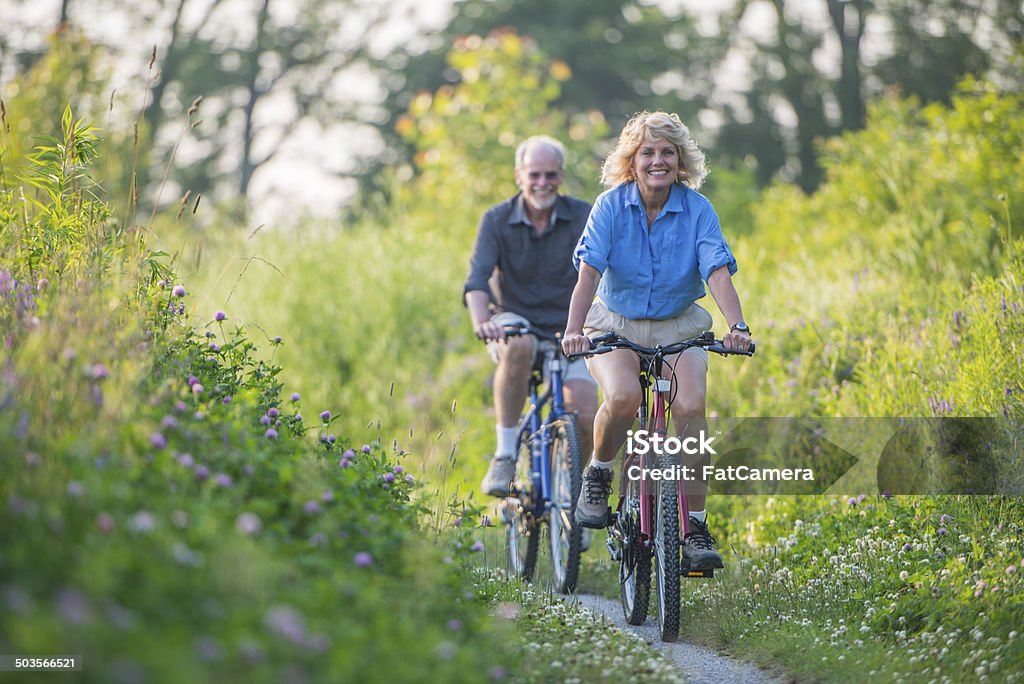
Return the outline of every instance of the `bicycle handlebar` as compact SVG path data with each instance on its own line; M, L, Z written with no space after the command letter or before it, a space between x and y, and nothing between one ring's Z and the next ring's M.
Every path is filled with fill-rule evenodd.
M545 332L536 328L528 323L525 324L506 324L502 326L507 336L514 336L530 334L545 340L560 344L561 340L561 335L557 333L553 334Z
M725 349L722 340L716 340L712 331L708 331L700 336L668 345L651 348L639 345L612 332L608 332L591 339L592 348L587 351L568 354L567 358L571 359L602 354L619 349L627 349L646 356L670 356L681 352L686 349L698 347L722 355L737 355L752 356L757 346L752 342L748 350Z

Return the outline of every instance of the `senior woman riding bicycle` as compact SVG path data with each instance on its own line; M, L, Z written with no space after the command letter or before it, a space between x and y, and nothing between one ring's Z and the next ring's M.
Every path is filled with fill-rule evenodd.
M611 330L643 346L666 345L701 334L712 326L712 316L696 302L705 295L704 281L731 329L723 338L724 348L746 350L752 342L731 277L738 266L723 236L715 209L698 191L707 172L704 155L676 114L641 112L627 123L602 168L602 182L608 189L597 198L572 259L578 271L562 345L566 355L591 348L588 336ZM575 518L585 527L605 528L615 455L624 442L640 404L639 361L634 352L619 350L588 359L589 369L603 391L604 400L594 420L594 457L585 472ZM707 351L690 349L668 360L665 373L674 375L679 388L670 408L679 436L697 435L705 426ZM706 482L686 483L691 512L682 554L698 570L724 567L706 523ZM699 457L689 465L704 465Z

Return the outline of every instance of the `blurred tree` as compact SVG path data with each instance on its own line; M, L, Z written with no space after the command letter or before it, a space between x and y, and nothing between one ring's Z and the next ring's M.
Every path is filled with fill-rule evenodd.
M141 37L153 37L157 44L149 72L148 93L141 114L155 144L150 164L139 163L138 186L150 202L165 203L186 189L218 199L246 198L255 174L284 148L298 147L294 135L301 129L322 133L339 124L363 125L372 136L378 112L363 99L353 96L352 80L368 60L368 38L386 16L386 6L354 0L260 0L251 4L219 0L62 0L53 17L54 24L76 24L93 28L101 5L103 14L117 17ZM115 60L138 59L139 41L125 41L119 36L106 38ZM205 123L185 123L187 111L200 96ZM169 169L164 168L170 158L177 158Z
M540 0L461 0L435 49L416 55L400 49L389 64L403 70L387 103L393 117L400 114L418 91L457 81L458 74L443 64L444 51L459 36L507 25L535 39L546 53L567 63L575 74L555 104L571 112L598 107L615 128L636 110L659 108L679 112L709 149L714 164L752 167L762 185L779 173L811 192L823 176L816 158L819 139L863 126L867 101L894 84L927 100L948 100L955 83L968 72L983 72L1008 61L1020 45L1023 8L1015 0L735 0L723 10L684 10L679 3L651 3L632 0L597 0L591 3L551 3ZM867 61L862 53L869 35L884 56Z
M515 147L530 135L549 134L561 140L566 147L568 192L597 193L598 158L594 146L609 132L603 116L597 110L571 115L550 104L559 98L562 86L571 82L572 71L561 60L549 61L534 41L507 30L484 36L470 35L456 41L445 62L459 74L458 85L443 85L433 93L420 93L397 123L395 130L417 150L413 160L419 176L415 193L435 204L448 197L451 207L486 206L518 192L513 177Z

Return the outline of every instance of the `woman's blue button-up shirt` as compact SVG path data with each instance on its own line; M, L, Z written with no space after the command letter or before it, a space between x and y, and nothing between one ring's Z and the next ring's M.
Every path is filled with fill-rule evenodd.
M737 263L722 233L717 215L709 200L698 192L678 182L671 187L668 199L649 230L637 182L628 182L605 191L595 201L586 226L573 254L573 263L578 271L581 260L603 274L596 293L610 310L629 319L666 319L676 316L706 294L703 283L718 267L727 266L731 275L737 271Z

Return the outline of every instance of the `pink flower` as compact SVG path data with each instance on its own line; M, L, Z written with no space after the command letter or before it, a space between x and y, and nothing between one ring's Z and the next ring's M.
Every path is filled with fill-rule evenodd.
M358 567L368 567L373 563L373 559L371 555L367 552L357 552L353 558L354 564Z

